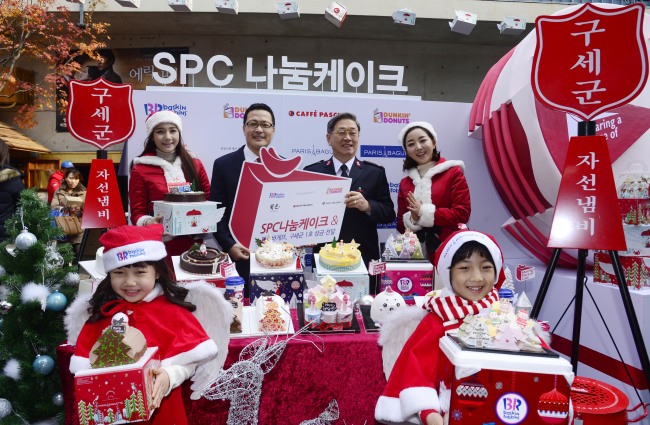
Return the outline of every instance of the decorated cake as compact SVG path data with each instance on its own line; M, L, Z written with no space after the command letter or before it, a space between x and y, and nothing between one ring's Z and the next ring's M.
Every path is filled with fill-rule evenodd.
M211 275L218 274L220 264L228 260L228 256L223 252L213 248L208 248L204 242L201 244L195 243L189 250L181 254L180 259L180 268L188 273L204 275Z
M168 193L164 195L163 200L169 202L202 202L207 200L205 192L199 191L193 191L191 185L187 182L172 182L168 184Z
M271 333L274 332L283 332L288 330L288 323L282 316L282 311L279 309L285 304L281 297L274 295L272 296L263 296L256 301L256 310L258 321L258 331Z
M122 313L118 313L113 316L110 326L106 328L93 346L90 351L89 358L92 368L99 368L126 365L135 363L143 356L147 349L147 346L145 338L141 331L128 325L128 318L126 314Z
M323 331L334 330L340 330L352 327L353 313L352 302L348 294L340 290L337 286L336 280L330 276L327 275L320 280L320 284L309 289L307 296L308 302L305 306L305 320L308 324L309 328Z
M331 271L350 271L356 269L361 262L361 253L358 248L360 245L353 240L349 243L333 240L332 242L325 245L319 252L319 265Z
M543 348L540 338L541 329L536 326L536 321L529 319L530 307L515 307L506 299L501 299L494 303L485 311L477 315L466 316L463 323L458 330L457 337L470 347L514 351L541 352ZM520 299L528 299L523 293Z
M285 242L274 242L270 239L266 239L263 241L257 241L259 246L255 252L255 258L257 263L264 268L283 268L291 265L295 262L294 251L295 253L294 247L292 244Z
M420 243L416 234L407 228L404 234L397 234L397 236L389 235L385 245L384 253L381 256L386 260L394 260L398 259L403 260L424 260L421 243Z

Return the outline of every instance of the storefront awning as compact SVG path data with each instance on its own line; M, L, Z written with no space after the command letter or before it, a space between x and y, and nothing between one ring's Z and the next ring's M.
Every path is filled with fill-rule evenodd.
M34 152L47 153L51 151L34 140L24 135L12 127L0 121L0 139L4 140L11 149Z

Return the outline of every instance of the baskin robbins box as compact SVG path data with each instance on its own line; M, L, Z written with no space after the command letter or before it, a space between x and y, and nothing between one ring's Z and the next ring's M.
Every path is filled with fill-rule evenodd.
M218 203L210 201L198 202L177 202L153 201L154 207L154 215L162 214L163 218L164 233L174 236L181 235L208 233L212 233L216 231L217 224L221 219L226 208L217 208Z
M530 425L569 424L570 410L569 392L574 376L571 364L566 360L551 352L538 353L510 352L469 348L462 349L450 336L445 336L440 341L441 356L438 368L441 385L439 391L442 409L447 413L449 425L474 424L523 424Z
M386 269L380 280L380 286L382 291L389 286L403 297L408 304L413 304L413 296L423 296L433 290L433 265L427 261L419 262L394 262L386 261Z
M145 421L150 418L154 410L152 406L153 396L150 391L153 385L153 375L152 370L160 365L157 353L158 347L150 347L137 363L128 365L89 369L80 371L75 374L74 382L77 412L80 424L119 424Z

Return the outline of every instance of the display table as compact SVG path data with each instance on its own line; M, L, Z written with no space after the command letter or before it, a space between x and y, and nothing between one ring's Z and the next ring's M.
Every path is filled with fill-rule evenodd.
M369 334L363 332L359 334L346 334L314 336L300 336L290 341L276 366L264 378L258 423L266 425L280 424L285 425L297 425L304 420L316 418L328 405L332 399L337 399L340 411L340 419L337 423L374 425L374 408L377 400L386 383L382 368L381 348L377 344L378 334ZM182 387L189 423L193 425L207 425L226 424L230 402L205 400L190 401L189 382ZM68 371L69 360L73 353L73 346L63 344L57 348L57 360L61 375L65 404L65 424L78 424L75 408L73 377ZM225 369L237 361L241 349L257 338L231 339ZM311 341L325 348L322 353L315 348ZM295 310L291 310L297 328Z

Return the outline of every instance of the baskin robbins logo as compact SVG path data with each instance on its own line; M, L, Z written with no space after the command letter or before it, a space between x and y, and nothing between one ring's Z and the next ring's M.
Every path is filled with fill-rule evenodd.
M511 392L503 394L497 401L495 408L497 416L503 423L510 425L514 425L522 423L526 419L528 412L528 405L525 399L518 393Z
M402 124L406 124L410 123L410 112L383 112L376 108L373 112L373 122L378 123Z
M145 255L145 251L142 247L137 249L133 250L122 251L115 254L117 259L119 262L126 261L133 258Z
M232 106L227 102L223 107L223 118L228 119L243 119L247 107L243 106Z
M174 112L180 116L187 116L188 112L187 106L183 104L172 104L172 105L156 103L145 103L143 106L147 117L153 114L153 113L166 110Z

